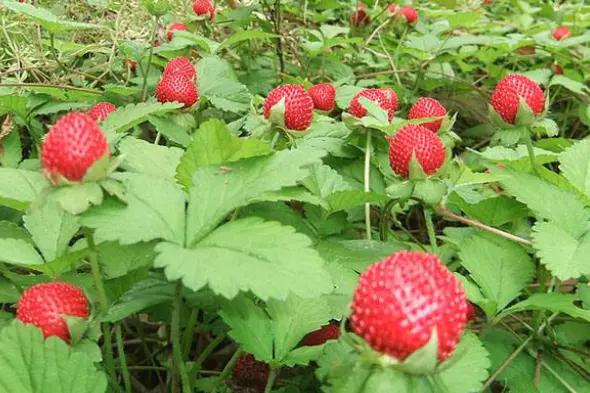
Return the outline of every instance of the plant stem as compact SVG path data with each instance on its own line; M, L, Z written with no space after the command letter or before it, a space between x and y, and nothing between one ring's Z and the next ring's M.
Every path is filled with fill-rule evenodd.
M182 283L179 281L176 286L176 290L171 325L171 334L173 350L174 364L177 373L180 377L182 386L183 393L191 393L190 379L189 378L184 361L180 339L180 314L182 306Z
M194 369L194 373L197 374L201 371L202 364L216 347L226 338L226 334L221 334L210 342L200 354L195 363Z
M433 253L438 254L438 248L436 236L434 227L432 219L432 213L430 209L424 207L423 212L427 229L428 236L431 247L431 249Z
M189 355L193 340L193 335L195 327L197 322L198 314L198 308L193 308L189 317L189 320L186 327L184 331L182 343L183 343L183 356L186 357Z
M270 393L274 384L277 374L277 369L273 367L271 367L270 372L268 377L266 386L264 390L264 393Z
M36 83L0 83L0 87L24 87L22 88L30 87L53 88L68 90L77 91L92 94L102 95L103 93L102 91L91 89L77 87L73 86L52 84Z
M536 164L536 159L532 142L532 138L531 137L530 132L527 131L525 139L526 146L530 161L533 173L537 175L538 175Z
M364 173L364 189L365 193L370 192L370 175L371 153L372 145L371 132L368 128L366 131L366 145L365 150ZM365 203L365 218L366 236L367 240L372 240L371 229L371 207L370 203Z
M51 33L49 35L50 39L50 43L51 49L50 51L54 59L63 70L67 72L68 71L64 64L60 61L58 55L57 50L55 47L54 35L55 34Z
M243 352L239 347L234 353L224 368L219 376L219 381L222 382L226 380L231 372L232 372L240 356L241 356Z
M121 322L118 322L115 327L116 336L117 344L117 348L119 359L120 366L123 378L126 393L132 393L132 388L130 375L127 363L125 351L123 342L123 338L121 326Z
M283 73L285 72L285 65L282 45L281 26L281 7L280 0L275 0L274 15L275 34L280 35L277 39L277 45L276 49L278 58L279 58L280 72Z
M150 37L150 47L148 57L148 61L146 69L144 74L142 92L142 101L145 101L147 98L147 81L149 73L151 66L151 64L153 53L154 42L155 36L159 27L159 18L155 16L154 21L154 28Z

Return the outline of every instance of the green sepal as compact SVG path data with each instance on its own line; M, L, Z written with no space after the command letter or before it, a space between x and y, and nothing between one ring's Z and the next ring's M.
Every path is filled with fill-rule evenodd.
M421 165L417 159L415 153L413 153L409 163L409 179L412 180L422 180L427 178L428 176L424 171Z
M429 205L438 205L446 194L448 190L446 184L442 181L438 179L434 178L431 178L420 181L416 181L413 193L413 197L421 200L425 203Z
M386 188L386 194L392 199L398 200L401 203L405 202L411 198L415 186L414 182L406 180L406 181L395 183Z

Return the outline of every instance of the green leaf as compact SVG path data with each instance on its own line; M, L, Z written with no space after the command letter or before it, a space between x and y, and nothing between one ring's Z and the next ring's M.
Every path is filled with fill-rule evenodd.
M81 220L82 225L96 229L95 234L97 242L108 241L117 241L125 245L157 239L162 239L184 245L185 211L185 196L178 186L169 180L140 174L128 173L120 176L127 189L126 200L127 206L110 201L85 213Z
M78 30L96 28L101 28L101 26L92 24L76 22L61 19L49 11L43 8L33 6L29 4L8 0L1 0L0 5L19 14L26 15L37 23L38 23L51 33L58 33L70 30Z
M190 114L183 114L181 113L174 116L170 115L166 116L149 116L148 120L155 128L157 132L158 132L170 141L178 144L186 148L191 143L191 137L188 133L194 128L195 124L194 117Z
M346 191L338 191L333 193L326 198L331 212L350 209L354 207L362 205L366 203L381 203L386 202L389 198L385 195L369 192L353 190Z
M326 240L319 243L316 247L320 254L327 263L336 263L354 270L357 272L362 272L371 264L391 255L397 251L407 249L407 246L400 242L392 241L387 242L360 240Z
M251 291L262 299L274 298L284 299L291 293L307 298L330 292L332 288L330 276L323 266L323 260L311 246L311 241L306 236L296 233L293 228L281 225L275 222L265 222L258 218L247 218L230 222L220 227L189 249L170 243L161 243L155 249L159 253L154 266L164 268L169 280L181 279L186 286L195 291L207 285L216 293L228 298L233 298L241 291Z
M211 166L199 169L193 176L193 185L189 193L189 205L187 211L187 242L189 246L193 245L210 232L233 210L239 207L264 200L264 194L294 185L309 173L306 167L319 162L320 158L324 153L316 150L295 149L281 151L271 156L245 159L233 164L228 164L223 168Z
M194 135L191 143L182 157L177 170L177 178L179 182L187 187L192 186L192 176L198 168L207 166L237 161L244 158L252 157L270 154L271 150L269 146L258 140L253 138L239 138L233 134L221 120L216 119L212 119L200 125L201 126Z
M126 170L156 177L173 179L175 177L176 169L183 154L183 150L179 148L156 145L133 137L126 137L119 143L119 152L125 156L122 166Z
M248 111L250 108L252 97L247 87L236 80L230 65L225 61L213 56L201 59L197 64L197 68L199 77L199 91L202 96L207 98L214 106L224 111L235 113L242 113Z
M501 310L520 294L533 277L535 266L528 254L522 247L506 239L494 236L479 233L461 243L459 255L463 265L469 272L471 277L480 287L485 297L495 303L496 307L495 312Z
M342 176L338 172L327 165L321 164L310 167L309 176L302 180L301 184L314 194L325 200L330 195L338 191L351 190L352 186L346 182Z
M501 146L496 146L488 148L481 152L473 151L476 154L486 159L493 161L505 161L509 162L514 161L528 161L529 158L527 149L525 145L519 145L514 148L510 148ZM558 154L551 151L535 147L534 150L536 162L538 164L543 164L557 161L559 156Z
M109 279L111 279L123 276L129 272L147 266L151 266L156 255L154 249L154 243L138 243L124 246L116 242L103 242L97 246L99 261L102 267L103 274Z
M19 132L10 131L10 133L0 140L0 166L14 168L18 166L22 159L22 145L20 136Z
M0 239L0 261L11 264L24 265L39 265L44 263L43 259L31 244L25 240L17 239Z
M174 298L175 288L175 284L153 278L148 278L135 284L117 300L117 302L110 307L106 314L100 320L107 322L115 322L123 319L131 315L156 305L171 302Z
M78 231L80 227L78 218L63 210L56 203L46 203L41 206L33 208L23 219L26 228L30 232L35 243L46 261L50 262L61 256L66 252L70 241Z
M257 39L263 39L276 38L280 36L272 33L268 33L263 31L249 30L245 31L240 31L235 33L223 41L217 49L219 51L237 43L248 40Z
M589 95L590 91L586 85L580 82L574 80L563 75L556 75L551 79L550 86L554 86L557 85L562 86L574 93L584 95Z
M25 210L27 206L37 198L43 189L47 187L49 183L41 173L20 169L4 168L0 168L0 205L6 206L20 210Z
M103 200L103 193L101 188L96 182L84 182L86 183L75 184L58 188L52 191L48 199L57 203L65 210L72 214L76 215L84 212L92 206L97 206L101 204Z
M15 321L0 331L0 344L3 349L0 359L0 391L8 393L106 393L107 381L105 374L96 368L92 359L82 351L75 351L59 338L54 337L44 340L41 330L32 325L24 325L19 321Z
M560 169L564 177L570 181L570 183L587 196L590 197L590 139L586 139L578 142L563 152L559 155Z
M586 310L576 306L574 303L578 300L576 295L557 293L538 293L530 296L529 298L510 307L505 310L496 318L499 320L510 314L529 310L547 310L556 313L558 312L566 314L574 318L579 318L590 322L590 310Z

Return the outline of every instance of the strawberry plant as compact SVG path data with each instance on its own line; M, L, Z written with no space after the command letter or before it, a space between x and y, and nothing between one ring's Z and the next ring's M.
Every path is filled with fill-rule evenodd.
M378 2L201 0L0 0L0 388L1 393L226 393L230 392L293 393L590 393L590 141L590 7L582 1L456 0Z

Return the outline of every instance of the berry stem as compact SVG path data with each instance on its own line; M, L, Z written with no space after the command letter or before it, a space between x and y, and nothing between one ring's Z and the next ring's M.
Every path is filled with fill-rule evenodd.
M366 193L370 192L370 175L371 153L372 145L371 132L368 128L366 131L366 145L365 149L364 172L364 190ZM371 211L371 207L370 203L365 203L365 218L366 236L367 240L372 240L371 229L371 219L370 215Z
M132 393L131 380L126 358L124 346L121 326L121 322L118 322L115 326L115 331L117 344L117 348L119 359L120 366L123 378L124 385L126 393Z
M191 347L192 347L194 331L196 326L198 315L198 308L192 308L186 327L184 331L182 343L183 345L183 356L186 357L189 355Z
M142 92L142 101L145 101L147 98L147 81L149 73L151 66L154 45L154 41L157 31L159 27L159 18L156 16L154 19L154 28L150 37L150 48L149 50L147 66L144 74Z
M226 338L226 334L220 334L207 345L199 355L193 367L193 371L196 376L200 373L202 365L204 362L218 345Z
M538 175L536 164L536 159L532 142L532 139L530 133L527 129L526 134L525 141L533 173L536 175Z
M234 353L224 368L219 376L219 381L220 383L224 383L233 370L238 360L243 353L242 349L238 348Z
M264 390L264 393L270 393L272 390L275 380L277 376L277 369L271 366L266 386Z
M432 211L424 206L423 210L428 236L431 247L432 253L438 254L439 251L434 227L432 219Z
M171 325L171 334L173 351L174 363L177 373L180 377L182 386L182 393L191 393L192 390L190 384L190 380L186 368L182 351L182 346L180 340L180 316L182 305L182 283L178 281L176 288L174 304Z

